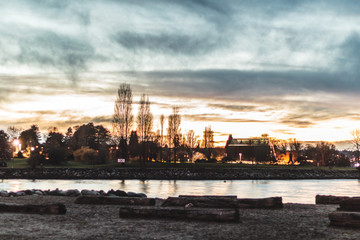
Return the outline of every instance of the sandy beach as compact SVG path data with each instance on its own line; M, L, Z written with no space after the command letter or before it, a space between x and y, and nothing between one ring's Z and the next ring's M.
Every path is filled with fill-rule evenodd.
M17 197L0 198L1 203L35 204L50 203L62 203L66 205L68 212L64 215L46 215L1 213L0 239L290 239L294 240L315 239L358 239L360 235L360 230L329 227L328 214L336 210L337 206L333 205L289 204L285 204L283 209L277 210L251 209L240 209L240 223L201 222L197 221L183 221L167 219L162 220L124 219L119 217L119 206L109 205L82 205L74 204L75 197L41 196L24 196Z

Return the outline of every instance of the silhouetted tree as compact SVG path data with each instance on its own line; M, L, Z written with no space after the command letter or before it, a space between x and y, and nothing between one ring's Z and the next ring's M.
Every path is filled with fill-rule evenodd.
M39 129L37 125L32 125L29 129L25 130L20 133L19 140L20 141L22 145L22 149L29 149L34 148L39 145L40 133Z
M335 153L336 151L335 145L331 143L322 141L316 144L316 150L317 150L319 154L317 159L318 163L322 166L324 166L326 165L326 161L331 157L331 155Z
M129 133L131 130L134 118L132 112L132 92L131 88L129 84L125 83L121 84L118 90L118 93L114 108L113 123L114 131L119 137L123 137L126 140L128 140Z
M353 135L352 143L355 150L355 158L357 163L359 163L360 153L360 129L357 129L352 131L352 137Z
M47 139L44 145L44 153L48 156L50 164L56 164L54 165L60 164L66 161L67 159L67 154L68 152L65 143L64 135L55 128L52 129L51 128L47 136Z
M12 154L11 146L9 142L9 135L2 130L0 130L0 161L2 166L6 166L6 162L10 160L11 160Z
M32 168L36 168L39 164L43 164L45 159L43 153L42 155L39 147L37 148L31 149L30 153L30 157L27 160L28 165Z
M298 141L294 138L293 139L289 139L289 146L292 156L293 159L291 159L292 162L290 163L294 164L295 161L297 161L300 155L300 153L303 148L303 147L302 143Z
M93 123L89 123L78 127L79 126L75 127L76 130L73 135L74 148L75 150L81 148L79 147L83 147L87 146L95 150L99 150L101 146L106 144L110 137L110 133L106 128L101 125L94 126L94 124Z
M122 137L120 138L119 149L121 153L120 156L121 154L121 158L126 159L128 159L128 150L126 140ZM131 140L131 137L130 138Z
M163 114L160 117L160 128L161 126L160 133L160 160L163 161L163 141L164 137L163 133L164 125L165 118Z
M133 158L139 155L140 154L139 147L138 136L136 131L132 131L130 137L129 144L129 148L130 156Z
M72 139L73 141L72 137L73 139L73 131L72 127L69 127L66 132L65 136L64 137L64 142L67 147L71 149L73 149L73 144Z
M140 139L142 142L150 140L149 139L150 133L152 129L153 121L153 116L150 110L150 104L149 97L144 94L141 97L140 102L137 119L137 131L140 135Z
M181 117L179 114L178 108L177 107L173 107L173 112L168 118L168 126L167 133L170 147L173 147L174 149L174 161L176 161L176 148L178 147L179 143L179 135L180 131Z
M214 143L213 136L214 138L214 133L211 129L210 125L209 127L205 127L203 143L204 143L204 148L203 153L209 161L211 157L213 151L212 150L214 147Z
M196 136L194 130L188 130L185 136L187 148L187 152L189 156L190 159L192 159L193 154L193 150L196 146L199 136Z
M339 153L335 155L334 161L334 165L338 167L349 167L351 164L349 157L348 158L345 154L341 153Z

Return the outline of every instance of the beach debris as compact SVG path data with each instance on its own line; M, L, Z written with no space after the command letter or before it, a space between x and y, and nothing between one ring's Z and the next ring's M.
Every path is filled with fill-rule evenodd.
M0 213L16 213L37 214L65 214L66 212L66 208L64 204L60 203L48 204L42 205L22 204L16 204L0 203Z
M230 222L239 222L239 209L223 209L201 208L195 208L173 207L151 207L129 206L124 207L120 207L119 214L121 218L138 218L153 219L151 218L160 219L171 219L194 220L207 221Z

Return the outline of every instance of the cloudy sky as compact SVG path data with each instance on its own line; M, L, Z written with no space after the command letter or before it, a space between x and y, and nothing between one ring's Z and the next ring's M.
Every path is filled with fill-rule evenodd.
M262 132L281 139L296 138L302 140L323 140L334 141L351 139L351 130L360 128L360 8L357 0L293 0L255 1L227 0L148 0L144 1L130 0L14 0L0 2L0 129L13 125L25 128L36 122L43 131L53 125L61 129L89 122L110 126L117 89L122 82L131 83L136 102L142 93L149 94L155 119L154 130L159 127L158 118L159 114L170 115L172 106L179 106L182 117L182 132L193 128L200 136L205 127L210 125L216 133L215 141L224 141L230 133L235 137L261 136ZM137 106L133 106L136 115Z

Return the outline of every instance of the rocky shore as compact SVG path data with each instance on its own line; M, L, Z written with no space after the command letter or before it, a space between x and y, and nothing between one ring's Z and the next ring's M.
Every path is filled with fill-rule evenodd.
M50 196L67 197L90 196L98 196L119 197L135 197L140 198L147 197L146 194L142 193L127 192L120 190L110 190L106 192L102 190L98 191L94 190L90 190L84 189L80 191L78 189L62 190L61 190L57 188L54 190L50 190L32 189L22 190L14 192L10 191L0 191L0 197L13 197L32 196L36 197L37 196Z
M279 179L360 179L360 171L355 170L347 170L315 169L280 168L222 168L217 168L115 168L111 169L93 168L50 168L22 169L0 168L0 178L3 179L132 179L155 180L241 180L252 179L256 180Z
M74 204L75 197L67 197L43 195L39 196L28 195L19 197L0 198L1 203L38 204L61 203L68 209L65 215L18 214L8 213L1 213L2 224L0 226L0 239L76 239L208 239L261 239L271 240L275 239L292 240L315 239L359 239L359 229L338 228L330 227L328 214L336 210L337 205L284 204L283 209L272 210L266 209L240 209L240 223L226 223L195 221L185 221L169 219L133 219L119 217L119 206L113 205L92 205Z

